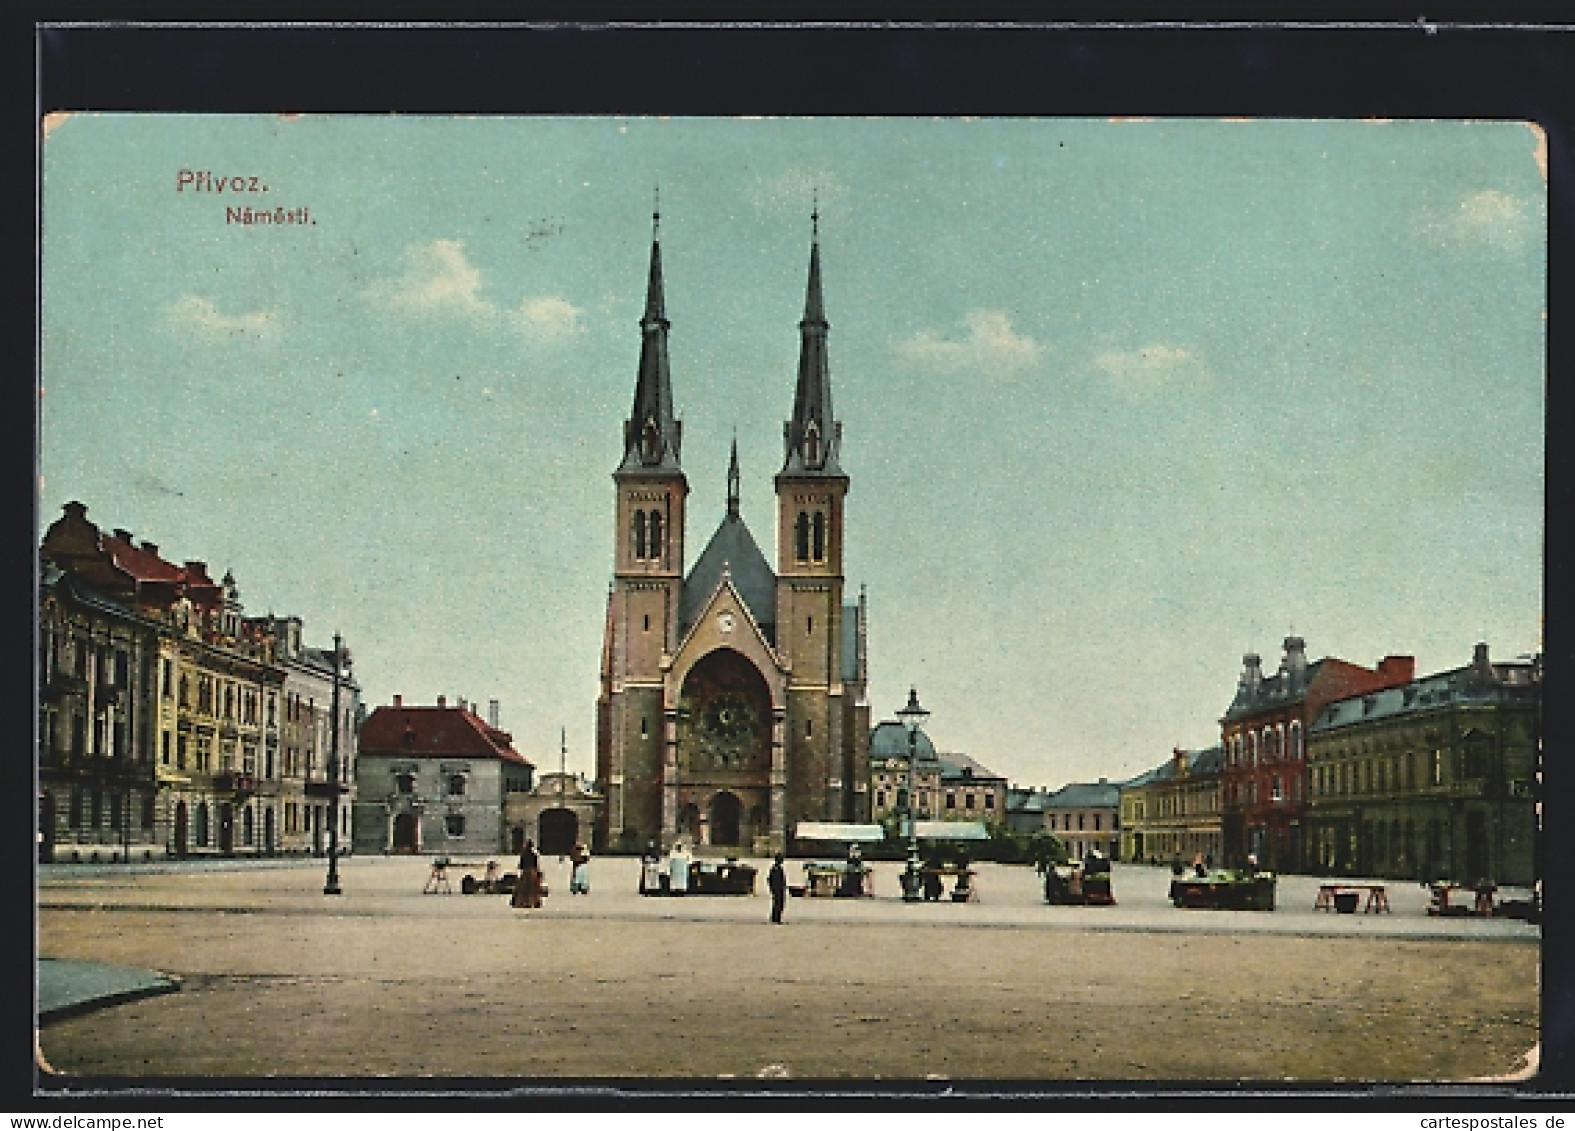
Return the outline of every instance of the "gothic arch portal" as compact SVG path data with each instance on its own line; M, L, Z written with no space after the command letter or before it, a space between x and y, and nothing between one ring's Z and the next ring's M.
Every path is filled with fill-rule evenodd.
M702 657L686 674L680 691L678 717L678 756L679 780L685 784L712 783L719 785L769 785L773 715L771 695L765 678L749 659L731 648L720 648Z

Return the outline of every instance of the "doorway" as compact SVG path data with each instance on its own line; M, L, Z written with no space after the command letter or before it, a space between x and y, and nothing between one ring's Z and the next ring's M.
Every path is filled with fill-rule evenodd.
M721 791L713 797L710 804L710 844L722 846L740 846L740 829L742 805L738 797L729 791Z
M567 855L578 842L578 816L573 810L559 807L542 810L538 822L538 850L545 855Z
M174 854L178 857L184 857L188 855L188 812L186 802L183 800L178 802L175 809L173 844Z
M415 813L407 811L397 814L394 819L392 837L392 851L399 853L414 853L419 851L418 823Z

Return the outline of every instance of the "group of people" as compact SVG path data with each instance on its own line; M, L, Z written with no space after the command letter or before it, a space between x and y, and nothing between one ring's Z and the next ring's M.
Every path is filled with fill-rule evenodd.
M543 899L549 894L548 887L544 881L539 854L532 840L526 840L519 861L519 875L511 899L511 907L526 909L541 908ZM590 854L585 845L576 843L570 853L570 894L588 894L590 889L589 872ZM489 874L494 865L489 860Z

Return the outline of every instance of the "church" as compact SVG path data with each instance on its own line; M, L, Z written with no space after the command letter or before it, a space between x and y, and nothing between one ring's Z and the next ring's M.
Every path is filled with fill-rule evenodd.
M740 511L737 441L727 469L727 512L685 575L687 477L681 459L682 428L673 408L658 215L654 222L640 356L632 412L624 427L615 483L614 573L608 597L597 709L597 787L606 799L596 841L613 850L669 849L678 840L704 854L709 847L760 854L789 848L798 822L869 820L866 600L844 601L844 514L850 479L840 467L841 425L833 415L816 212L791 418L785 422L783 462L775 478L775 569L762 551Z

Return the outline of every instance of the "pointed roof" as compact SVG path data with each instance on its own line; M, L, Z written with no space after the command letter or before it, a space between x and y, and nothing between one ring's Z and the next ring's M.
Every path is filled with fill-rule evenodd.
M739 509L739 470L736 439L733 443L728 476L728 500L727 513L685 580L679 608L679 632L681 637L688 632L725 573L729 574L733 585L768 641L774 644L776 577L741 516Z
M731 512L722 521L685 580L680 603L679 631L681 636L687 633L726 571L744 603L768 640L774 642L776 577L741 516Z
M840 428L833 415L827 344L829 324L825 318L821 284L817 211L813 216L814 228L804 315L800 323L801 346L793 414L785 428L785 461L779 476L839 477L843 474L838 463Z
M669 326L666 316L659 237L659 212L653 215L653 235L645 311L641 321L642 345L633 406L625 427L625 453L618 471L669 474L680 471L681 424L675 419L670 380L667 337Z

